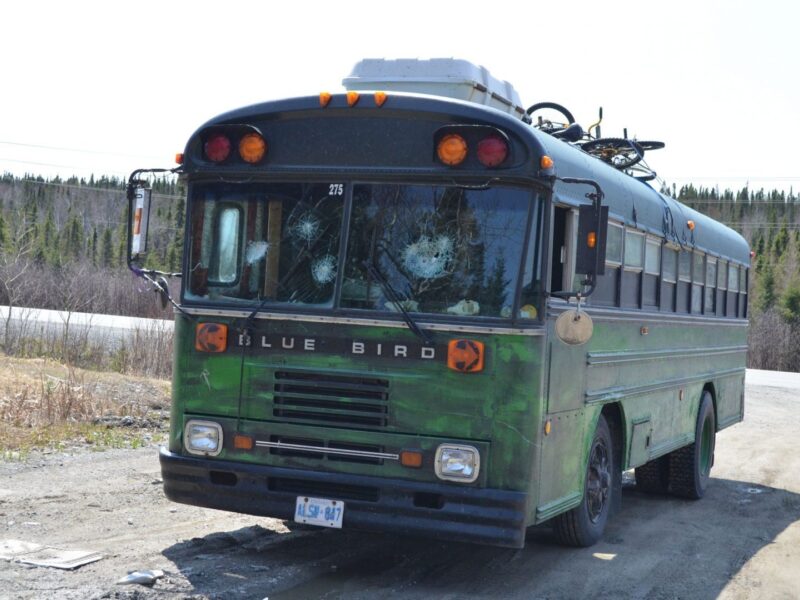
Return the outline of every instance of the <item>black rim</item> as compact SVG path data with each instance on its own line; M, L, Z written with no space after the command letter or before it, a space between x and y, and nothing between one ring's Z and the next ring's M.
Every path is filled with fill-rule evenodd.
M590 457L587 481L587 505L589 518L592 523L597 523L603 514L609 496L611 485L611 477L608 452L604 439L598 439L594 443Z

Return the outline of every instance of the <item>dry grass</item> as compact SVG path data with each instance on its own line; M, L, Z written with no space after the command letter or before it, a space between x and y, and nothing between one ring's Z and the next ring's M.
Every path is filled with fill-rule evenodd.
M141 445L154 436L164 435L169 408L169 382L162 380L91 371L68 366L46 359L20 359L0 355L0 457L15 457L35 449L57 449L86 444L99 448Z

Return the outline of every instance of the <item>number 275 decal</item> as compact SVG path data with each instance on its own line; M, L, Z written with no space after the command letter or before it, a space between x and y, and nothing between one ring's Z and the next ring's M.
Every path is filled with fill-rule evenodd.
M344 189L344 184L339 183L337 184L329 184L329 196L339 196L343 195Z

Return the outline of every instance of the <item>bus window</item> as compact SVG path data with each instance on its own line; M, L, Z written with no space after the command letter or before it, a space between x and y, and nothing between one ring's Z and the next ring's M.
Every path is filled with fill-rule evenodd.
M659 239L647 237L645 247L645 273L643 277L642 288L642 300L643 306L652 307L658 306L658 296L661 255L661 243Z
M639 308L641 289L641 273L643 269L644 259L644 243L645 237L643 233L631 230L625 230L624 255L624 265L622 274L621 293L621 305L626 307Z
M343 192L329 184L273 183L263 185L214 183L197 185L192 192L194 198L190 253L192 274L187 292L187 300L211 299L229 302L254 302L267 300L275 303L321 305L332 306L344 201ZM209 227L215 228L212 236Z
M731 262L728 269L728 289L726 307L726 316L731 317L737 317L737 305L739 286L739 266Z
M742 266L740 270L739 291L740 289L738 312L738 316L741 318L747 318L747 295L748 291L747 280L749 271L746 267Z
M704 309L705 314L715 314L715 306L716 292L715 288L717 275L716 273L717 263L717 258L707 257L705 298Z
M215 248L217 252L212 280L222 283L231 283L236 280L239 266L238 262L240 231L240 216L241 210L237 207L224 206L220 209L217 223Z
M705 280L704 263L704 254L699 252L693 252L692 280L691 303L691 313L702 313L703 291L703 285Z
M679 253L679 263L678 280L676 294L676 311L682 313L688 313L690 306L691 282L691 268L692 256L690 250L681 249Z
M551 291L555 292L562 291L577 291L582 277L575 275L575 261L577 241L577 212L571 209L555 206L553 216L553 236L551 270Z
M615 306L617 302L617 293L623 254L623 226L609 221L607 231L605 275L598 277L596 289L590 298L592 303L605 306Z
M663 246L662 274L661 297L660 310L666 312L670 312L674 311L674 306L677 282L677 273L678 253L677 249L667 246Z
M374 264L396 292L404 309L410 312L439 314L457 317L511 317L525 238L531 193L525 190L508 187L474 189L451 186L424 185L358 184L353 187L353 203L341 301L342 307L387 312L398 312L398 307L380 286L368 276L363 265L367 262ZM527 313L537 312L529 307Z
M717 293L716 312L717 316L725 316L725 309L727 297L727 280L728 262L719 259L717 267Z

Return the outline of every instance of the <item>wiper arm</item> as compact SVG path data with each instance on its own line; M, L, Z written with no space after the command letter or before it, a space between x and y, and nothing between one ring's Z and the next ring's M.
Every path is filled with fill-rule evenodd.
M397 292L374 264L368 261L364 261L363 264L369 276L380 285L384 293L389 299L392 304L398 309L409 329L418 337L422 340L425 345L429 346L433 345L433 341L427 332L421 328L414 320L404 306Z

